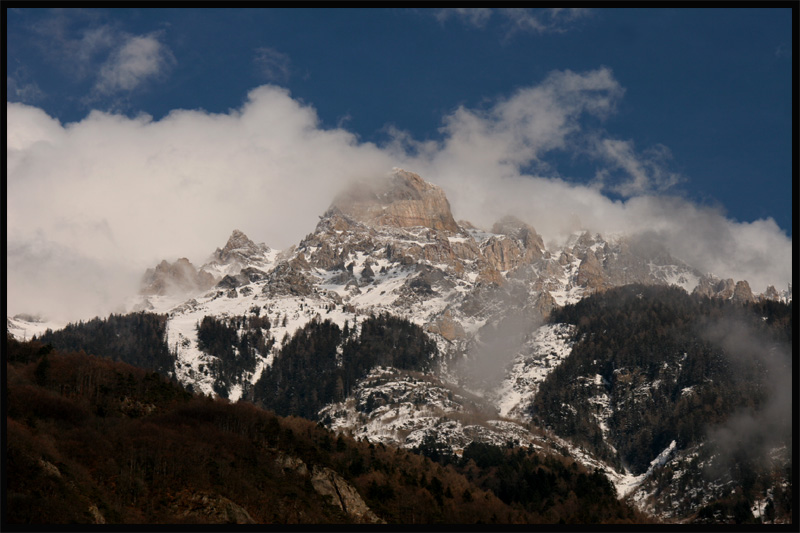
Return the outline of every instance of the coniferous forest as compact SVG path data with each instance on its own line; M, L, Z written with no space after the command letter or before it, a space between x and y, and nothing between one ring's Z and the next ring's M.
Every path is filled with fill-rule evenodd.
M422 329L406 320L386 314L364 318L357 331L347 325L344 329L329 321L313 320L298 331L281 349L278 357L254 387L254 398L256 402L282 415L294 415L316 420L319 410L328 403L344 399L361 378L376 366L394 367L399 369L426 371L432 366L437 351L435 343L429 339Z

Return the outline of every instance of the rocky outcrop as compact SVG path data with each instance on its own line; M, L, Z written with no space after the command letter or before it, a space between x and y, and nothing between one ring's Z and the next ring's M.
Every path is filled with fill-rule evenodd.
M557 307L557 303L551 294L547 290L543 290L535 300L533 306L534 310L540 314L544 319L548 318L553 309Z
M459 232L459 227L452 215L449 203L443 191L438 187L426 182L416 174L396 168L388 178L358 182L352 185L335 199L326 216L339 215L339 224L349 218L370 226L391 226L400 228L421 227L453 232Z
M602 266L596 256L592 251L587 251L579 266L576 281L579 286L591 289L598 289L605 287L605 275Z
M543 240L533 227L512 216L507 216L495 223L492 229L493 233L505 235L514 239L518 243L521 253L523 262L528 263L537 260L543 256L545 252L545 248Z
M39 458L38 461L39 466L46 475L57 478L61 478L63 476L57 466L42 458Z
M483 258L488 265L501 272L510 272L525 264L529 264L542 258L546 253L542 238L537 234L533 227L515 217L507 216L496 222L492 228L494 235L485 240L479 247Z
M708 298L720 298L724 300L731 300L735 302L754 302L756 298L749 284L746 280L742 280L734 282L732 278L724 279L719 279L712 276L703 276L691 293ZM769 299L769 295L773 295L775 299L779 298L778 291L773 287L768 287L764 297Z
M483 254L488 264L497 270L502 271L508 271L512 270L518 266L522 259L522 254L520 249L512 239L505 237L493 237L487 240L482 249Z
M165 259L153 269L148 269L145 273L141 282L140 294L147 295L186 294L193 292L207 290L215 285L216 281L212 275L204 271L198 271L187 258L182 258L170 264Z
M729 278L724 280L720 280L715 287L715 292L714 296L724 299L729 299L733 297L735 286L734 280L731 278Z
M293 264L287 262L279 265L271 272L265 285L262 290L262 294L273 297L282 295L301 296L306 296L314 292L313 281Z
M264 244L257 244L248 238L244 233L235 228L223 249L217 249L214 254L214 258L223 264L229 264L233 262L238 262L241 264L245 264L262 256L271 250Z
M732 296L732 300L738 302L750 302L755 301L755 298L749 285L749 284L746 280L742 280L737 282L734 288Z
M263 271L254 267L245 267L236 274L235 275L229 274L223 277L216 285L217 288L222 289L231 289L261 281L267 278L267 274Z
M310 477L311 484L317 493L329 499L332 504L338 507L352 519L354 523L385 523L366 504L356 489L336 472L330 468L319 466L314 466L310 469L301 459L276 450L277 453L275 463L286 472L291 472L304 477Z
M277 450L277 455L275 461L276 465L285 470L293 471L302 476L307 476L309 473L308 469L303 461L296 457L291 456Z
M780 295L776 288L772 285L769 285L763 295L765 299L776 301L780 299Z
M712 276L702 276L693 291L693 294L699 295L711 298L717 298L742 302L748 302L755 301L755 297L747 281L743 280L736 282L731 278L721 280Z
M98 508L96 504L91 504L88 509L88 511L92 518L94 524L105 524L106 522L105 518Z
M233 523L238 524L252 524L257 523L244 508L229 499L222 496L200 491L183 490L171 498L170 509L176 516L195 519L204 523L217 524Z
M337 506L357 523L385 523L366 504L356 489L337 473L329 468L315 466L312 470L311 482L316 492L329 498L333 504Z
M476 283L480 285L490 285L499 287L505 285L505 279L499 270L493 267L487 267L481 270L480 270L476 279Z
M460 323L455 320L451 311L448 308L443 314L434 321L426 326L428 332L440 335L445 339L451 342L465 337L465 332Z
M716 281L711 278L707 276L702 276L693 291L693 295L703 296L709 298L714 297L715 291Z

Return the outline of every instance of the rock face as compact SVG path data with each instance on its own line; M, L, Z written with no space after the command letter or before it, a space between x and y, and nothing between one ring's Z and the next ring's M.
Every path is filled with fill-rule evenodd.
M385 523L366 504L356 489L337 473L328 467L314 466L310 469L301 459L278 452L275 463L285 471L292 471L301 476L305 477L310 476L310 482L317 493L330 499L331 503L335 505L352 518L355 523Z
M737 282L734 288L732 299L739 302L750 302L755 300L751 289L748 282L746 280L742 280Z
M170 506L172 512L179 516L188 517L201 520L206 523L219 524L227 523L244 524L254 524L255 522L248 512L242 507L225 497L199 491L183 490L175 496Z
M446 340L451 341L465 337L465 332L461 324L454 319L450 310L448 309L436 320L433 322L428 324L426 328L429 332L440 335Z
M146 295L185 294L193 291L206 290L212 287L216 282L213 276L207 272L197 270L188 259L182 258L170 264L165 259L153 269L148 269L142 279L140 293Z
M728 299L739 302L752 302L756 299L747 281L743 280L735 282L732 278L724 279L719 279L712 276L702 276L693 291L694 294L712 298ZM774 287L769 287L763 297L769 299L777 299L780 297Z
M492 229L492 233L501 234L507 236L515 241L521 253L523 263L529 263L542 257L545 253L545 248L542 237L537 233L534 228L515 217L511 216L506 216L494 224Z
M221 263L226 264L237 262L241 264L246 264L271 250L264 244L257 244L248 238L244 233L235 228L223 249L217 249L213 257Z
M588 250L582 259L578 269L577 281L578 285L592 289L602 289L605 285L605 277L602 266L594 252Z
M317 493L328 497L333 503L339 507L357 523L386 523L371 511L355 488L334 471L325 467L314 467L312 471L311 482Z
M205 291L215 286L221 289L231 289L266 279L268 270L272 269L275 254L264 244L256 244L240 231L234 229L224 248L218 248L204 265L198 269L184 257L171 264L165 260L155 267L146 271L141 282L140 294L147 296L156 295L180 295ZM145 303L143 309L152 309Z
M518 266L522 259L522 254L518 246L511 239L504 236L498 237L490 237L482 248L482 251L485 258L492 267L499 271L509 271Z
M337 211L350 218L370 226L392 226L401 228L422 227L453 232L458 232L459 228L452 215L449 203L443 191L438 187L426 182L418 174L396 169L387 179L366 181L354 184L335 199L329 211L330 214Z

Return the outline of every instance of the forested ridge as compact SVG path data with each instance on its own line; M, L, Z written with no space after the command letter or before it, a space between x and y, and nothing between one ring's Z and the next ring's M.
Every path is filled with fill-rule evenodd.
M124 314L112 314L105 318L98 318L69 324L62 329L54 331L48 329L38 340L63 350L74 351L82 350L89 354L101 355L139 367L166 374L173 370L175 357L167 345L166 334L167 315L143 312Z
M196 326L198 349L214 357L208 367L215 379L213 387L216 394L226 398L230 385L241 384L247 399L285 416L294 415L316 420L319 410L330 402L342 400L371 369L377 366L391 366L399 369L427 371L436 363L437 345L415 324L387 313L365 317L358 325L346 323L342 328L328 320L314 319L285 339L275 351L276 340L271 333L271 324L267 316L260 316L260 308L254 307L248 314L228 317L205 316ZM63 350L82 351L94 355L101 355L167 375L174 373L176 355L169 350L166 339L166 315L141 312L69 324L62 330L45 332L38 340ZM265 357L274 350L276 354L272 365L264 370L259 381L253 385L242 378L255 370L258 355Z
M704 437L708 427L724 422L731 413L742 408L757 410L764 405L769 389L770 372L791 372L792 306L771 301L746 304L693 296L676 287L630 285L598 294L554 311L549 320L577 325L576 341L569 356L551 373L542 385L531 408L535 421L554 428L559 435L572 438L610 460L621 459L637 474L646 470L650 461L675 439L680 448L696 443ZM608 395L615 412L608 420L610 441L619 453L618 459L603 444L603 436L589 398L599 393ZM733 346L725 336L735 337L744 333L747 337L739 340L740 346ZM592 387L589 379L599 375L603 386ZM743 354L732 354L736 349L751 350ZM572 406L576 410L564 409L564 404Z
M438 348L420 327L406 320L385 314L367 317L355 328L346 323L342 328L328 320L312 320L294 334L281 348L271 367L266 370L254 387L252 396L255 402L282 415L296 415L316 420L320 409L329 403L343 400L363 377L375 366L386 366L406 370L428 371L434 363Z
M568 459L560 459L564 468L531 450L514 452L541 465L539 474L550 485L566 486L565 498L537 507L525 506L499 489L502 470L482 460L479 452L458 470L452 465L437 464L420 455L331 433L316 423L297 417L281 417L245 402L231 404L225 400L194 395L157 374L127 364L74 352L62 352L39 342L20 342L7 335L5 341L7 388L7 433L6 444L7 512L5 519L9 524L118 523L206 523L241 522L284 523L347 523L353 520L329 498L315 491L306 470L286 467L287 457L301 460L310 470L316 467L330 468L354 487L379 519L391 523L497 523L576 522L601 520L613 522L642 521L642 517L623 504L614 507L614 512L598 515L580 511L591 498L585 480L593 476ZM494 491L502 492L509 504L498 498Z
M792 445L792 420L791 399L793 305L770 301L742 303L689 295L679 288L633 285L602 292L552 312L551 321L577 325L576 341L569 356L544 381L529 411L535 422L584 447L613 464L626 466L635 474L645 473L652 460L675 441L677 451L691 449L699 453L682 475L681 487L694 477L727 480L740 488L732 506L751 505L776 483L785 468L771 459L762 459ZM709 465L714 457L728 469L704 470L698 465ZM749 508L735 515L752 517ZM791 506L783 506L782 512L791 516ZM672 469L661 486L672 478Z

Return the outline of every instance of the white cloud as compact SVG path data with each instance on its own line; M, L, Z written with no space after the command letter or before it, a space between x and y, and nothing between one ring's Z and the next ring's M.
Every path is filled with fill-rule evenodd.
M39 22L33 29L38 35L37 43L45 56L74 79L81 79L94 74L97 62L102 60L119 41L119 32L107 24L100 24L92 18L92 11L78 10L53 10L50 15ZM80 21L82 27L76 31L72 31L72 26Z
M719 276L748 279L755 291L764 291L768 282L784 288L791 279L791 241L771 219L737 224L720 213L676 198L641 195L622 201L610 201L595 184L578 185L547 171L551 155L580 153L610 166L608 172L639 172L653 183L641 190L654 191L662 176L653 170L667 158L659 147L636 153L631 142L608 139L616 157L586 146L604 146L602 132L587 128L587 115L601 119L613 112L624 91L607 68L583 73L553 72L540 85L524 88L484 109L459 108L444 118L438 139L420 143L407 133L395 130L392 143L382 146L362 142L344 128L323 129L314 108L294 100L286 90L270 85L252 90L241 108L218 114L177 109L157 122L147 116L132 118L95 111L79 122L63 125L36 107L7 102L8 312L39 312L76 319L89 308L102 315L112 310L120 295L134 288L144 270L162 260L186 256L198 265L238 227L254 240L280 249L295 244L312 229L335 195L349 180L385 175L394 165L412 170L445 189L456 217L489 227L500 216L513 213L531 223L548 240L558 240L572 230L647 232L661 237L675 255Z
M455 18L459 19L464 23L479 28L484 27L493 14L491 8L444 8L437 11L435 16L441 23L451 18Z
M260 74L266 79L272 82L287 82L290 76L290 68L291 62L289 56L275 49L267 47L260 47L255 50L254 57L254 62Z
M28 83L17 81L16 78L7 76L7 81L6 86L9 100L30 103L40 100L45 96L43 92L35 82Z
M527 32L539 34L550 33L562 33L573 27L576 21L591 14L591 10L587 8L547 8L543 9L523 8L507 8L494 10L489 8L446 8L435 11L435 16L441 22L454 18L469 26L477 28L484 28L496 12L509 27L509 35L519 32Z
M597 180L605 188L626 197L664 191L686 180L679 173L670 171L668 165L672 158L670 150L664 145L656 145L641 154L636 154L633 142L614 139L598 139L595 148L598 156L608 162L612 166L598 173ZM619 170L623 172L625 177L617 183L608 183L612 170Z
M529 31L535 33L563 33L573 25L575 21L590 15L591 11L585 8L552 8L535 10L528 8L506 8L501 11L512 25L512 31Z
M162 75L175 61L169 49L161 43L156 35L152 34L147 36L133 36L128 38L118 49L114 51L100 69L95 87L98 92L105 94L134 90L144 82Z
M106 23L102 14L95 10L51 10L50 15L39 21L33 29L37 36L35 41L45 57L75 81L90 80L95 91L89 101L96 103L99 97L112 96L120 92L129 92L141 86L144 82L162 77L176 61L172 52L161 40L163 36L162 32L135 35L123 30L115 24Z

